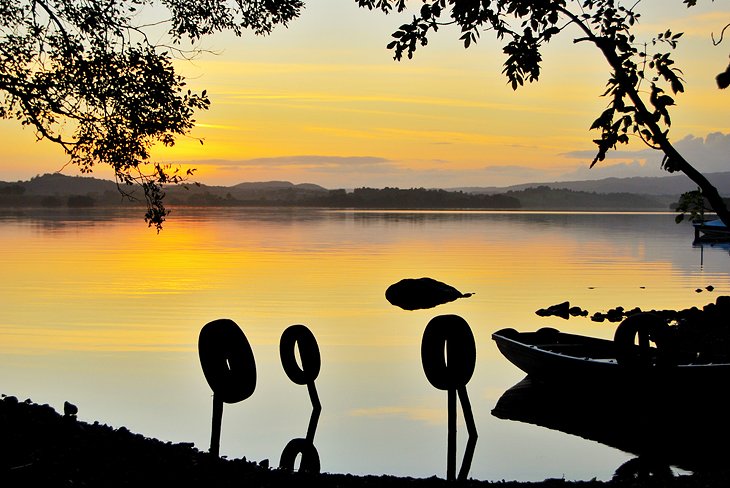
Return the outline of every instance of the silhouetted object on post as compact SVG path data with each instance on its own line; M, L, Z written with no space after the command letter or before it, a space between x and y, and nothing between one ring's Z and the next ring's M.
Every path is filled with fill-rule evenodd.
M200 331L198 346L200 360L204 375L213 392L213 409L210 453L217 457L219 453L223 403L237 403L251 396L255 390L256 382L256 370L255 361L251 347L244 333L236 323L229 319L217 319L206 324Z
M319 373L321 365L321 359L319 349L315 337L305 325L297 324L288 327L283 333L280 340L280 357L283 368L288 377L296 384L307 386L312 406L312 412L309 423L306 438L296 438L290 441L284 449L280 459L280 468L293 470L297 455L301 453L301 458L299 470L318 473L320 469L320 461L318 453L314 445L314 438L321 410L321 405L314 383ZM297 361L296 350L298 348L301 367Z
M478 437L469 399L467 394L466 385L472 377L476 362L476 349L474 337L470 327L464 319L456 315L442 315L433 318L427 325L422 338L421 351L423 369L428 380L435 388L448 391L448 427L447 480L454 480L456 469L456 401L457 393L460 400L469 437L466 447L458 479L463 480L467 478Z
M421 278L407 278L391 285L386 289L385 296L389 303L406 310L415 310L432 308L442 304L454 301L460 298L466 298L472 296L472 293L462 293L454 287L439 281L426 277Z

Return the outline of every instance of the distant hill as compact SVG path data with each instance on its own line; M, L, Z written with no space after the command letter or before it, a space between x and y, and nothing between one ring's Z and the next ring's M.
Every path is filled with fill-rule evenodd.
M551 188L600 193L626 193L650 195L665 195L678 196L685 192L697 189L697 185L683 174L658 177L650 177L608 178L597 180L589 180L558 182L532 183L501 187L469 187L451 188L451 190L459 190L472 193L500 193L523 190L531 187L544 186ZM718 173L709 173L705 175L723 196L730 196L730 172L722 172Z
M181 185L165 187L167 207L171 208L177 205L192 206L298 206L342 208L404 208L413 209L436 208L451 208L512 209L520 207L520 202L515 198L503 195L490 195L421 188L411 189L385 188L381 189L359 188L349 192L343 189L330 190L315 184L295 184L283 181L241 183L233 186ZM0 182L0 205L6 206L85 207L130 204L122 200L115 182L85 177L75 177L58 174L48 174L23 182ZM136 188L137 196L142 193Z
M295 184L285 181L270 181L266 182L246 182L231 186L191 185L165 188L170 204L193 205L222 205L233 204L264 205L276 203L294 203L321 197L328 194L329 190L314 184Z
M12 183L6 182L0 182L0 188L13 184L20 185L25 188L25 195L56 195L60 196L77 195L83 195L91 193L95 193L102 194L107 191L117 191L117 186L115 182L91 177L74 177L65 175L58 173L54 173L34 177L27 181L20 181Z
M19 207L26 206L85 208L101 205L106 206L123 206L139 205L139 203L122 198L116 183L112 181L89 177L72 177L56 173L34 177L27 181L9 182L0 182L0 206L11 207L15 206ZM141 194L141 190L136 189L136 194ZM132 187L128 187L131 192Z
M605 210L624 211L670 210L671 205L678 201L675 197L622 192L608 193L600 193L557 188L551 188L545 184L516 191L512 190L498 195L511 197L519 201L523 210L566 210L601 211Z
M454 189L436 189L360 188L350 191L342 189L331 190L312 183L296 184L286 181L244 182L232 186L194 185L166 186L166 204L171 208L175 206L313 206L344 208L475 208L556 210L669 210L683 192L696 189L693 183L684 175L660 177L608 178L601 180L525 184L506 187L477 187ZM0 182L0 205L11 206L83 207L136 204L122 198L115 182L91 177L68 176L60 174L48 174L32 178L28 181ZM730 195L730 172L707 174L723 195ZM141 190L136 187L124 187L141 197Z
M328 191L325 188L315 184L306 183L300 184L296 184L286 181L270 181L266 182L244 182L227 188L243 190L254 191L277 189L287 189L291 188L312 191Z

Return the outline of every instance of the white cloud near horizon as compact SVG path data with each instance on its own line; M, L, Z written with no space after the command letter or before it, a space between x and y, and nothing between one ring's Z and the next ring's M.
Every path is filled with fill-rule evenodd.
M592 168L588 167L595 155L595 151L586 150L566 152L560 155L567 158L585 160L586 164L573 171L562 175L560 179L598 179L610 177L655 176L666 176L670 175L659 167L664 153L648 148L636 151L616 150L608 152L605 160L598 163ZM713 132L704 137L688 135L674 143L675 148L697 169L704 173L708 173L730 171L730 134L725 134L721 132Z

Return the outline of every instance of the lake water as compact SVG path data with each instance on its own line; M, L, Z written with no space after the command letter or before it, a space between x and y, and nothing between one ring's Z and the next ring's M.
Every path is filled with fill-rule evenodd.
M589 317L538 317L536 310L567 300L592 314L616 307L651 309L700 307L730 292L730 254L721 247L693 247L691 225L674 223L673 214L358 211L253 209L176 209L159 235L146 227L139 214L91 211L84 214L32 211L0 213L0 247L3 256L0 286L0 392L62 409L65 399L79 406L79 419L104 423L172 442L192 442L203 451L209 449L213 395L202 373L197 350L198 335L203 324L218 318L234 319L248 337L256 360L257 387L250 399L224 406L220 455L278 464L281 452L291 439L305 436L312 408L306 387L290 382L280 363L278 343L288 325L305 324L317 338L323 367L315 382L322 408L314 440L323 472L424 477L447 475L447 393L430 386L421 367L420 346L424 327L436 315L457 314L470 324L477 344L476 370L467 387L479 436L469 475L478 480L610 479L616 468L635 456L579 436L493 416L491 412L501 395L525 376L497 352L490 333L507 326L530 331L546 325L599 337L611 337L616 324L592 322ZM403 278L429 276L475 295L427 310L405 311L385 301L385 288ZM457 464L461 462L468 434L458 411Z

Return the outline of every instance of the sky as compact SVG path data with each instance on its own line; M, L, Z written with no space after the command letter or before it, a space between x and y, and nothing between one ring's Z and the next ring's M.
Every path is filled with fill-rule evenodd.
M327 188L396 187L456 188L628 176L666 176L659 168L660 154L637 142L611 152L606 160L589 169L598 133L588 128L608 103L601 95L610 71L596 49L587 43L573 43L578 31L567 29L544 49L541 80L513 91L501 71L504 58L499 43L486 31L477 44L465 50L455 29L443 28L410 60L395 61L386 47L394 30L412 17L421 2L412 0L406 13L389 15L359 8L354 0L308 0L301 16L268 36L218 34L204 39L199 46L206 50L194 60L178 60L176 67L194 91L206 89L212 102L210 110L197 113L195 129L172 148L154 148L153 161L196 168L196 182L226 186L248 181L286 180L295 183L316 183ZM717 89L714 77L728 65L730 38L715 47L713 41L730 21L730 5L723 1L700 1L700 6L687 10L680 0L641 0L637 9L642 14L636 35L647 40L662 31L685 32L674 57L684 76L686 92L676 97L669 139L702 172L729 171L730 137L730 91ZM19 181L62 169L64 174L78 174L57 146L36 139L32 131L13 120L0 120L0 143L4 149L0 164L0 181ZM98 166L92 177L113 178L109 170Z

